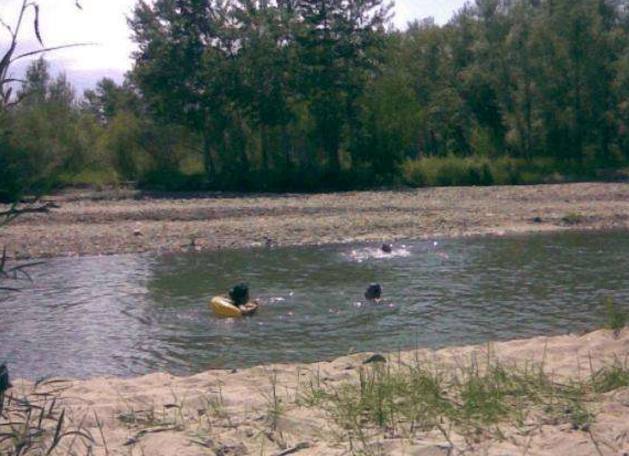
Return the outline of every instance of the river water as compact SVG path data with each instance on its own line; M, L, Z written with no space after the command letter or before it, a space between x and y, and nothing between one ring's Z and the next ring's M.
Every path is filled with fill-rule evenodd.
M244 250L176 255L129 255L53 259L31 270L34 282L0 302L0 361L7 360L13 377L36 379L44 376L85 377L100 375L130 376L156 371L189 374L213 368L234 368L272 362L307 362L328 359L355 351L391 351L419 346L432 347L592 330L606 320L601 300L608 295L626 309L629 302L629 235L625 233L569 233L545 235L399 242L392 255L382 255L374 245L354 245ZM207 304L213 295L222 294L237 281L248 281L253 293L264 305L253 318L223 321L212 316ZM367 284L377 281L383 285L385 301L377 305L361 302Z

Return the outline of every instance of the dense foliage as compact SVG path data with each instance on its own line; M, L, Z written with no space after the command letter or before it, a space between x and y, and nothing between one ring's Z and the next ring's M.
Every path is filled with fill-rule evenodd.
M548 176L593 177L598 170L626 167L629 157L629 10L624 0L478 0L458 11L448 24L440 26L429 20L413 23L403 32L390 28L390 6L379 0L158 0L138 3L129 23L138 46L134 67L121 86L106 78L78 101L63 75L52 80L43 61L34 62L27 74L23 104L1 113L0 194L10 182L6 171L37 186L52 179L58 183L137 181L142 185L171 189L300 190L365 187L385 184L440 185L543 182Z

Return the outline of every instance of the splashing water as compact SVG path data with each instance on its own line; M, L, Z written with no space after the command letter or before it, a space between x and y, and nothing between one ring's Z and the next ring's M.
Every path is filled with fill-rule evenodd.
M355 249L343 254L345 258L355 262L360 263L370 260L383 260L408 257L412 254L406 245L401 245L400 247L394 246L390 253L385 252L380 248L370 247L366 247Z

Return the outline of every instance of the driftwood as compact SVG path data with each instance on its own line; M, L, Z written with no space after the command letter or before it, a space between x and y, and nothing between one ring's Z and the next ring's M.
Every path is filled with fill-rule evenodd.
M164 426L162 427L157 427L145 429L140 431L134 436L127 440L124 446L129 446L137 444L142 437L148 434L152 433L156 433L172 431L181 431L181 426Z
M297 452L303 450L307 449L311 447L310 443L306 442L301 442L295 446L287 449L281 452L274 455L275 456L286 456Z

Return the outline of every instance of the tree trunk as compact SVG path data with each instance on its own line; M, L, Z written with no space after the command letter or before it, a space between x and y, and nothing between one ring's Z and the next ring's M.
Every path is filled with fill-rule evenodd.
M287 125L282 125L281 133L282 145L283 154L286 168L290 169L292 166L291 152L291 148L289 134L287 129Z
M214 176L215 168L212 155L212 147L211 136L208 130L204 128L203 135L203 163L206 176L208 180L212 180Z
M582 129L583 121L582 104L581 100L582 96L581 93L581 89L580 70L577 70L577 76L576 80L574 110L575 108L575 138L576 156L579 162L583 160L583 134Z
M246 135L244 131L244 124L239 112L235 112L236 119L237 131L235 132L237 136L236 140L237 144L232 144L232 150L235 145L237 148L241 164L243 170L248 171L250 170L249 158L247 154L247 150Z
M269 171L270 167L268 140L268 130L266 125L262 124L260 126L260 143L262 159L262 166L264 171Z
M525 84L525 107L524 105L525 115L526 130L525 137L525 154L526 158L530 160L532 157L532 105L531 82L527 72Z
M583 123L582 100L582 51L581 47L583 43L581 30L578 26L575 30L573 38L574 42L573 46L574 72L574 108L575 112L574 125L574 137L575 155L578 161L582 163L583 157Z
M327 155L329 159L329 166L331 170L335 173L339 173L341 169L341 164L339 154L339 149L338 144L331 144L327 149Z

